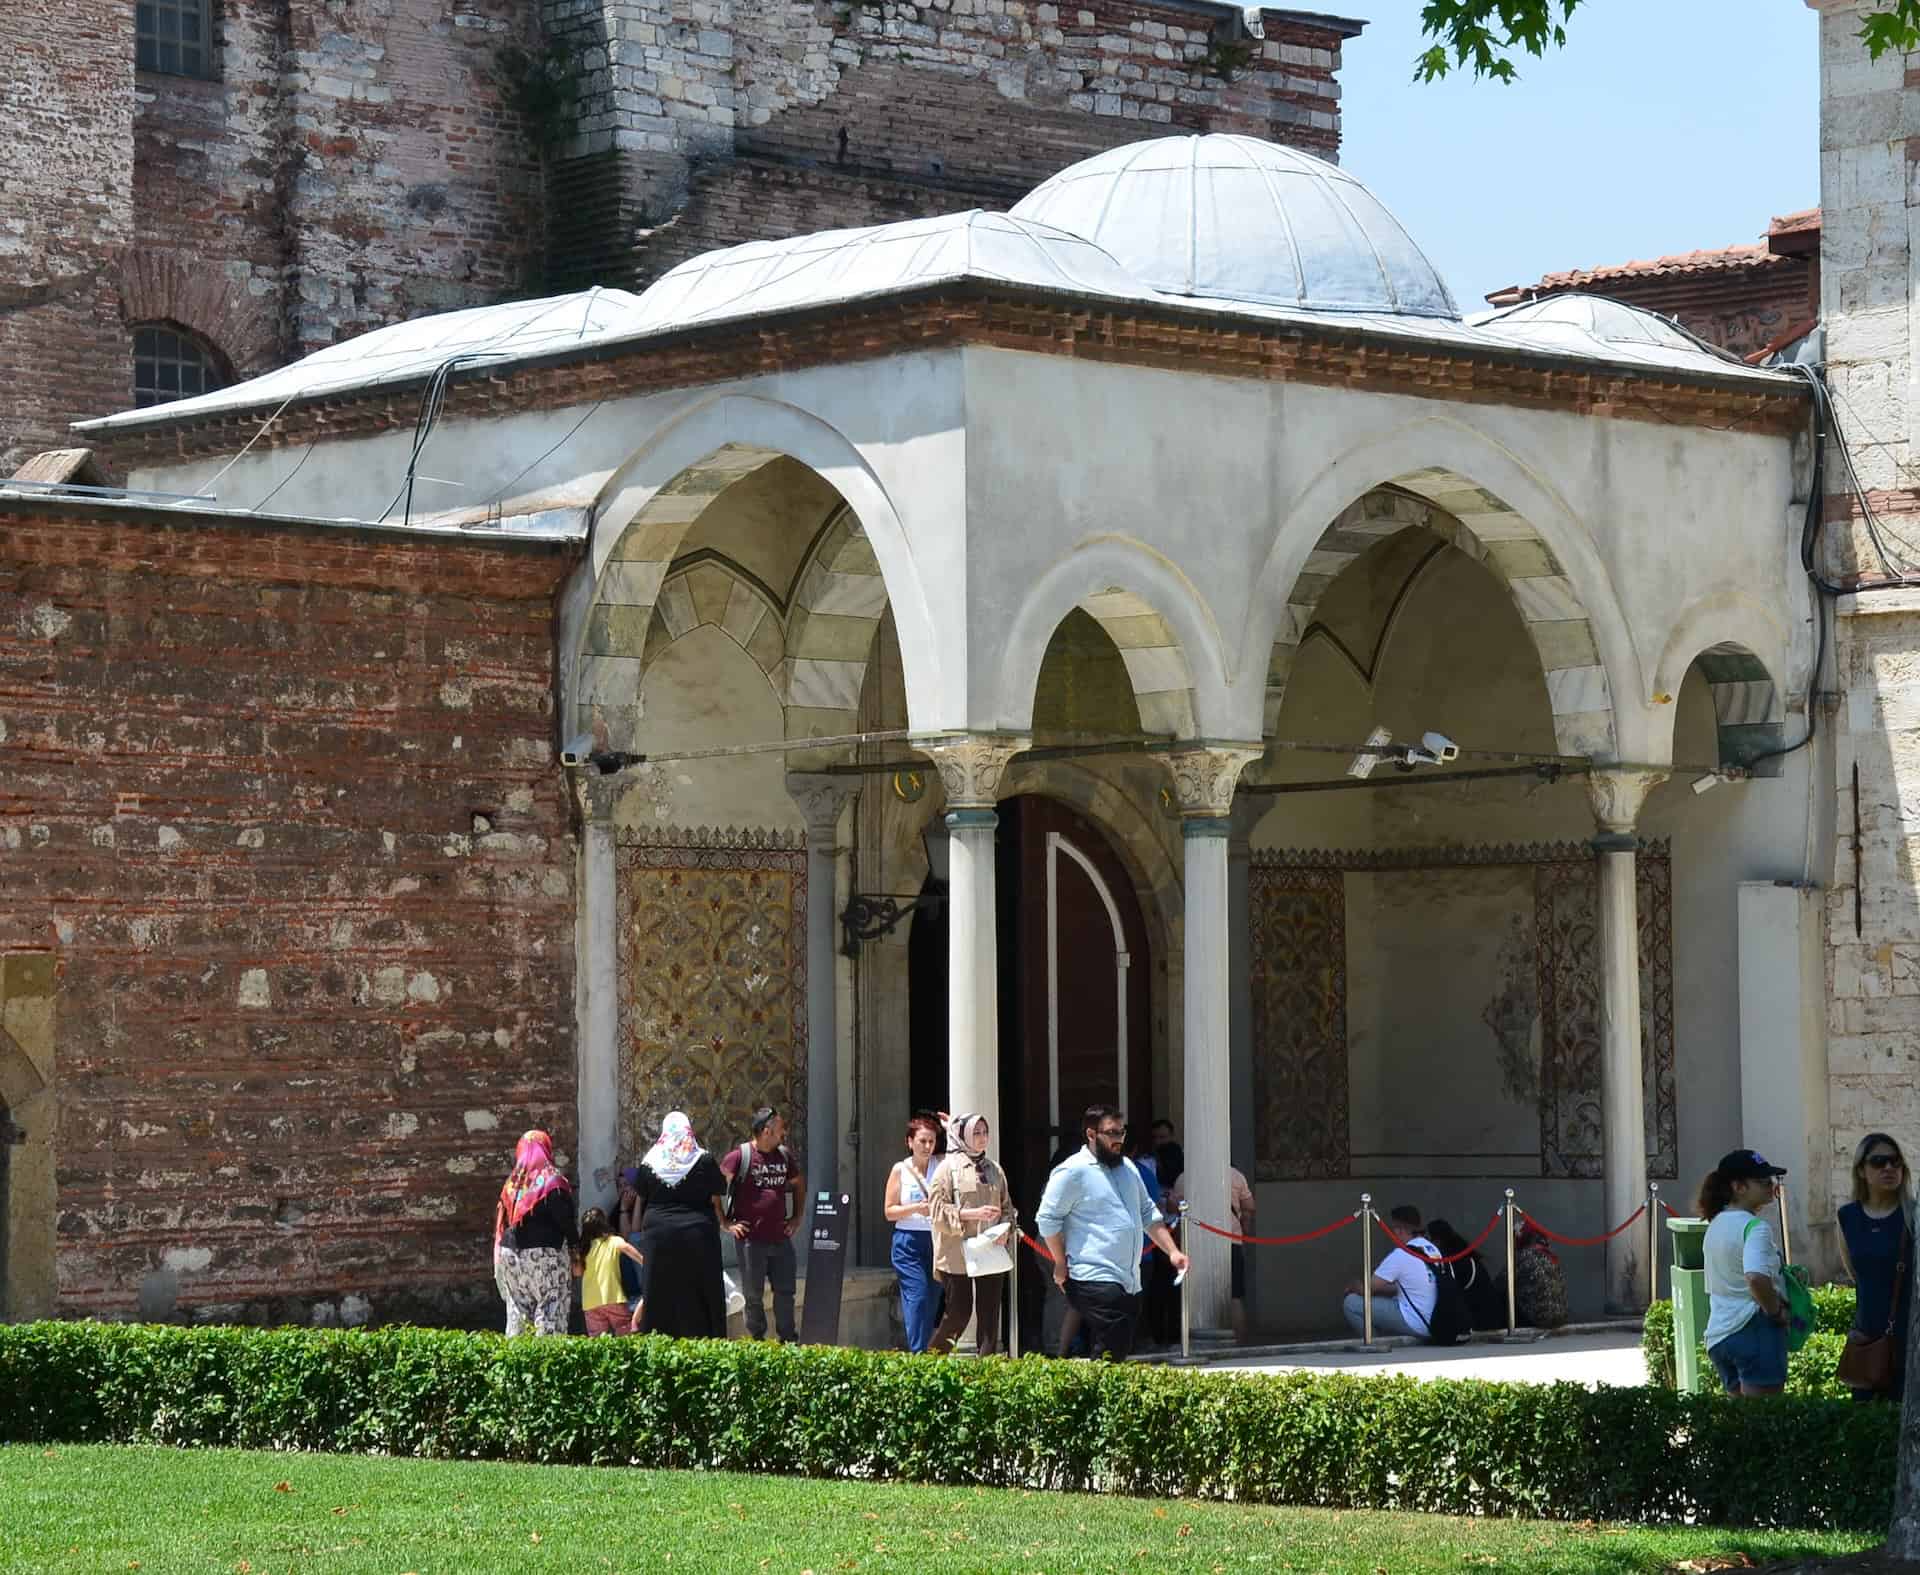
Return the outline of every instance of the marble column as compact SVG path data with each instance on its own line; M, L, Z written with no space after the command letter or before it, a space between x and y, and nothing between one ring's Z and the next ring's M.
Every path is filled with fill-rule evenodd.
M1601 984L1603 1190L1605 1229L1618 1225L1646 1200L1647 1182L1639 954L1635 825L1648 793L1666 778L1662 771L1598 769L1586 779L1598 830L1592 845L1597 859ZM1605 1247L1605 1311L1610 1314L1629 1314L1646 1306L1645 1229L1638 1226L1611 1239Z
M836 1009L838 957L836 903L840 821L846 805L859 791L858 779L821 773L789 773L785 786L805 818L807 830L807 1004L806 1151L801 1160L811 1191L837 1192L841 1131L837 1099L839 1038Z
M617 1198L619 1095L618 926L614 810L623 789L619 778L582 773L575 780L583 817L576 898L577 1137L574 1154L581 1206L610 1206Z
M1181 1130L1187 1165L1184 1190L1192 1218L1231 1229L1226 1170L1231 1157L1232 1111L1229 891L1229 846L1233 792L1242 768L1263 753L1258 746L1217 745L1186 750L1165 757L1184 826L1184 1101ZM1219 1332L1229 1328L1230 1270L1227 1240L1196 1228L1186 1245L1189 1253L1188 1294L1194 1328Z
M1028 740L983 735L924 748L941 775L946 795L946 823L950 831L948 899L949 963L949 1109L952 1113L975 1112L988 1116L996 1146L1006 1143L999 1117L998 1005L995 835L998 819L995 807L1000 781L1011 758L1027 746Z

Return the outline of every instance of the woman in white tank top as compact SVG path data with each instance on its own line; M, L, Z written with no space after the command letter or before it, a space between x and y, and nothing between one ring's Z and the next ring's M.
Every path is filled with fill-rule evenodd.
M891 1257L900 1288L903 1323L909 1352L926 1352L938 1322L943 1298L934 1278L930 1187L939 1163L934 1158L938 1130L931 1118L915 1117L907 1127L908 1156L891 1169L886 1187L885 1215L894 1225Z

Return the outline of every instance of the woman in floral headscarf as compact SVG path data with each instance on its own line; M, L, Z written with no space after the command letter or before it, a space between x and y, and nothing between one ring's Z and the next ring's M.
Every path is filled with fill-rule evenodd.
M978 1354L991 1356L1001 1350L1000 1315L1007 1286L1013 1279L1010 1263L991 1272L969 1262L968 1241L1002 1227L1008 1258L1018 1248L1017 1211L1013 1208L1004 1171L986 1155L991 1130L986 1116L970 1113L948 1118L949 1154L933 1184L930 1201L937 1278L945 1294L945 1311L928 1349L937 1354L949 1353L977 1311L975 1337Z
M676 1110L665 1117L660 1135L639 1165L634 1187L644 1206L640 1246L647 1263L647 1288L640 1332L724 1339L727 1330L719 1231L725 1228L723 1205L726 1182L714 1158L697 1143L688 1116Z
M537 1334L566 1334L572 1299L570 1264L572 1249L578 1241L574 1196L569 1182L553 1163L551 1136L537 1129L525 1132L517 1144L514 1167L499 1196L494 1233L495 1280L507 1308L506 1333L509 1337L524 1333L530 1324Z

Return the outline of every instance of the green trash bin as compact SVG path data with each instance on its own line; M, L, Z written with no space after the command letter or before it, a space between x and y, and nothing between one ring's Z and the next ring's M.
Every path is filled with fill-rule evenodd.
M1710 1298L1706 1289L1704 1270L1704 1239L1708 1222L1700 1218L1670 1217L1666 1223L1673 1240L1674 1264L1671 1273L1676 1387L1682 1392L1698 1393L1703 1376L1699 1361L1700 1341L1710 1316Z

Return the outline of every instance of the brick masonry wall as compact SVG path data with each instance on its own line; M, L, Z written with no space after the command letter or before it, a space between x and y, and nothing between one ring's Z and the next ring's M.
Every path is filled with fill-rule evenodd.
M0 505L0 952L51 947L62 971L56 1019L59 1312L254 1320L491 1319L497 1310L486 1271L493 1202L519 1130L539 1123L570 1149L574 1125L573 833L563 782L553 763L552 595L573 557L546 547L416 542L218 522L102 518L17 503Z
M16 9L7 19L5 64L6 136L0 139L0 368L0 475L8 475L24 456L61 442L67 421L126 400L131 364L118 319L115 273L133 226L131 131L132 105L133 7L115 0L59 0Z

